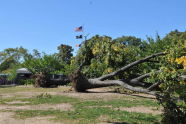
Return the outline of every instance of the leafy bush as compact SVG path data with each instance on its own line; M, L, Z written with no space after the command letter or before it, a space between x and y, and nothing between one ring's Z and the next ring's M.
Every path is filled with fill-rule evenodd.
M172 42L172 44L169 44L169 49L166 50L167 54L161 62L162 62L161 73L155 74L153 75L156 82L160 82L161 94L161 96L157 96L158 99L161 104L164 108L162 123L167 124L181 124L186 123L186 91L186 82L181 79L180 76L186 74L185 64L186 46L186 39L182 39L180 36L179 38L177 38L176 42ZM184 34L178 36L186 35L186 33L182 33ZM173 41L175 40L173 39L168 39Z
M33 79L19 79L17 82L21 85L33 85L35 82L35 80Z
M44 55L43 57L39 58L34 58L27 60L23 63L23 66L29 69L32 73L33 75L34 73L35 81L35 86L38 87L45 87L48 85L46 84L48 79L47 75L54 73L54 72L62 70L64 68L63 63L60 62L56 56L48 55Z

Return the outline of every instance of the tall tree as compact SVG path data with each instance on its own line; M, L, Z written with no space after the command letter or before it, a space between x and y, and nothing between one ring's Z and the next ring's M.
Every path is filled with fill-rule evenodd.
M10 48L4 49L4 50L0 52L0 66L1 70L0 71L6 70L7 69L12 65L21 64L19 63L23 62L28 54L28 50L22 47L18 47L16 48Z
M139 38L132 36L124 36L114 39L114 41L119 42L125 45L129 45L130 47L130 45L135 46L140 46L142 42L143 41Z
M70 64L70 60L73 55L73 53L72 55L73 50L72 46L67 45L63 44L59 45L61 46L57 46L59 47L57 48L59 52L56 54L58 56L59 60L67 64Z

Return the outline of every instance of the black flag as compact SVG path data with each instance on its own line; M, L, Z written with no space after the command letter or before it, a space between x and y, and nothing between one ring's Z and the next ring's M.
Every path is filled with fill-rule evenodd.
M82 39L83 37L83 35L78 35L80 36L76 36L76 39Z

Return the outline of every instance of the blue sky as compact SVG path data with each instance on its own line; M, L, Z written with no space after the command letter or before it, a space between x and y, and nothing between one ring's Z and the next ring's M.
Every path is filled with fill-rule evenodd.
M57 47L61 44L66 44L70 45L77 51L78 48L74 45L81 43L81 40L76 40L75 36L81 33L74 32L74 28L78 26L84 25L85 30L84 34L90 33L89 38L92 36L97 34L102 35L107 35L116 38L125 35L130 35L138 37L145 39L147 35L154 37L157 32L160 36L164 36L172 30L177 29L181 31L186 31L186 0L0 0L0 51L6 48L13 48L21 46L30 50L35 49L51 54L57 52Z

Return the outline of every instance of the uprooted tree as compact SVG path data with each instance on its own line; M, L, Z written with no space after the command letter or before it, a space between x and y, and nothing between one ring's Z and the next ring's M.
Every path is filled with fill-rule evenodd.
M88 79L81 73L80 69L79 69L73 73L70 77L73 84L74 89L78 92L83 92L87 90L87 89L103 87L110 86L120 86L127 89L138 92L150 94L155 95L155 92L153 91L152 90L157 87L161 83L156 83L149 86L149 84L146 84L142 81L146 78L150 76L150 73L145 74L131 79L123 79L113 80L115 76L116 76L133 67L137 65L145 62L149 62L149 60L155 57L165 55L165 53L157 53L139 60L138 60L127 65L114 72L107 74L97 78L92 79ZM147 88L137 88L134 86L138 86L145 87ZM161 71L156 71L159 72Z
M120 45L116 44L111 44L114 42L109 42L108 49L105 44L111 39L107 38L103 38L104 42L99 42L94 39L90 42L86 43L89 45L87 48L85 44L83 48L88 50L89 54L85 54L84 61L82 58L82 63L79 63L80 67L70 76L74 89L78 92L83 92L88 89L95 88L110 86L120 86L127 89L132 91L150 94L155 95L160 104L164 107L164 110L162 122L165 124L181 124L186 123L186 75L186 56L186 39L185 41L186 32L181 32L173 31L162 40L159 39L149 47L148 45L143 47L143 44L140 45L141 48L138 52L138 48L133 49L133 48ZM141 50L143 51L144 48L148 48L148 55L152 52L158 51L156 54L152 54L142 59L138 58L134 59L139 53L142 55L145 52L140 53ZM118 68L114 72L113 69L110 73L104 74L99 72L104 71L106 67L106 68L110 67L114 68L116 64ZM98 73L93 73L93 76L89 74L89 76L94 78L87 78L85 70L89 70L88 69L92 72L98 72L100 74L98 77L94 75ZM146 64L144 63L158 63L158 67L154 64L153 67L155 67L156 71L150 71L153 68L147 69L151 64ZM146 74L140 73L140 69L148 70ZM147 79L152 79L151 83L146 83ZM80 51L83 55L79 57L83 58L84 51ZM130 63L125 63L125 60L130 60ZM130 54L127 56L121 56L126 54ZM120 55L120 59L117 59L118 55ZM96 67L101 67L98 71ZM157 86L160 90L158 91L156 90ZM106 66L103 64L101 63L106 62ZM158 57L158 61L154 58ZM120 65L124 65L124 67L120 67ZM133 75L134 72L138 73ZM96 45L92 45L93 42ZM156 44L154 48L153 44ZM122 76L126 74L128 76ZM163 52L158 52L159 51L165 51ZM121 48L117 46L122 46ZM119 77L125 77L123 78Z

